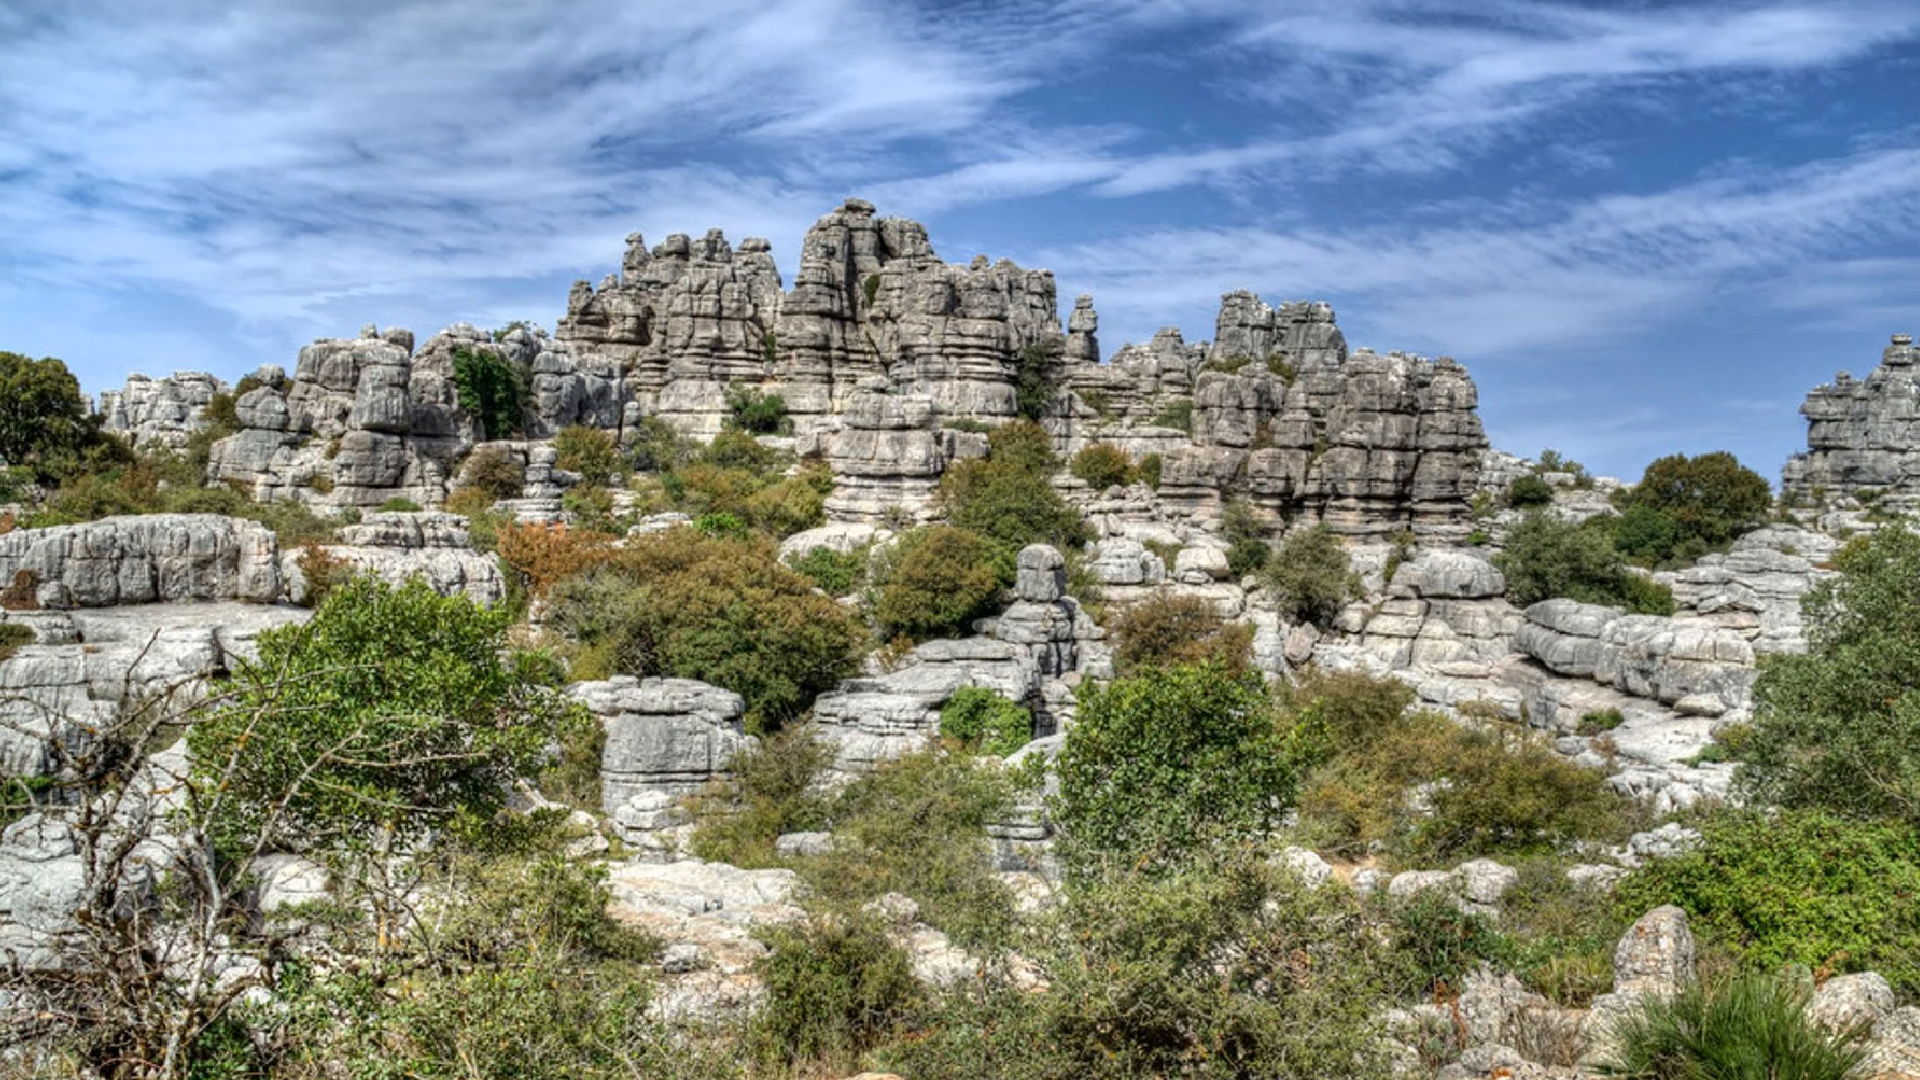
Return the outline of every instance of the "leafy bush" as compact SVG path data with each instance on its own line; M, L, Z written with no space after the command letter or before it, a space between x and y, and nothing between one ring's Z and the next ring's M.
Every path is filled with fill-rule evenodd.
M1429 889L1390 906L1389 926L1395 955L1405 969L1406 991L1423 998L1449 990L1456 992L1462 987L1465 976L1484 962L1503 959L1507 944L1487 916L1462 910L1451 897Z
M587 484L605 485L611 482L620 465L620 455L613 437L607 432L581 424L574 424L561 429L556 435L553 444L557 454L556 464L561 469L579 474Z
M1151 488L1156 490L1160 487L1164 464L1162 456L1157 453L1149 453L1142 458L1137 467L1137 477L1139 481L1146 484Z
M851 673L868 638L856 615L814 591L810 581L780 564L770 543L709 537L689 528L635 538L612 559L561 581L550 590L552 626L577 644L574 676L585 679L616 673L677 676L710 682L738 692L746 699L748 724L755 731L773 730L804 711L817 696Z
M691 525L695 530L710 537L744 540L751 535L751 528L736 514L725 512L711 512L700 515Z
M735 383L727 386L724 393L724 401L729 413L728 424L744 432L766 435L791 433L792 427L786 403L782 395L766 393L754 388Z
M30 468L42 483L56 483L83 470L85 462L102 451L122 457L125 453L125 444L100 430L98 419L91 414L78 382L60 359L46 358L37 361L20 354L0 350L0 464Z
M635 471L645 473L666 473L672 471L693 457L695 450L690 441L679 433L668 421L656 416L645 417L632 429L631 442L627 452L627 463Z
M873 917L837 914L813 916L798 924L770 928L765 936L771 951L754 966L766 993L752 1020L752 1036L758 1055L769 1065L783 1070L799 1064L850 1073L864 1051L903 1031L925 997L906 953L889 939L883 926Z
M931 748L880 765L846 786L829 806L827 817L835 842L827 854L798 861L796 868L811 897L830 910L849 910L892 891L910 896L920 905L922 918L969 947L994 947L1006 941L1014 923L1012 896L995 874L985 825L1005 818L1015 794L1014 780L998 762Z
M736 428L728 428L716 435L697 455L697 460L704 464L724 469L738 469L764 475L774 468L781 458L780 452L763 444L749 432Z
M478 552L492 552L496 547L498 529L515 521L510 513L492 510L495 500L492 496L476 487L462 487L454 490L449 496L443 509L467 518L469 543Z
M1734 948L1755 970L1771 970L1792 962L1839 971L1876 970L1905 995L1920 988L1920 840L1909 826L1853 822L1820 810L1756 811L1721 810L1698 824L1704 841L1699 849L1675 857L1649 861L1622 882L1617 896L1621 910L1641 911L1668 902L1687 910L1696 930Z
M1775 976L1745 976L1720 986L1692 984L1669 998L1644 994L1614 1027L1615 1051L1601 1066L1601 1074L1659 1080L1690 1080L1704 1076L1718 1080L1859 1080L1865 1076L1866 1030L1859 1028L1838 1032L1825 1031L1805 1010L1809 990Z
M1510 483L1505 496L1505 500L1508 506L1518 508L1530 508L1546 506L1553 501L1553 489L1546 481L1537 475L1528 474L1518 477Z
M1086 690L1057 765L1060 788L1055 814L1065 843L1078 861L1092 863L1105 856L1169 866L1191 857L1208 843L1267 833L1294 800L1296 777L1291 744L1278 723L1264 684L1253 674L1234 675L1206 667L1176 667L1120 678L1105 687Z
M1359 576L1352 569L1346 548L1337 535L1322 525L1291 533L1273 553L1261 575L1261 584L1274 593L1280 611L1287 619L1323 625L1331 620L1347 602L1361 595Z
M803 725L785 728L766 737L758 746L736 753L727 764L730 778L714 782L687 802L696 823L690 847L700 858L747 868L768 867L780 864L773 844L782 833L816 831L826 824L826 801L815 787L833 761L834 749Z
M561 508L568 522L577 529L614 535L626 532L626 528L615 516L615 502L612 492L603 487L584 483L567 489L561 496Z
M469 457L461 474L461 485L484 493L494 500L515 499L521 496L525 481L524 467L516 454L504 447L481 447Z
M1576 729L1576 734L1589 737L1596 736L1620 727L1625 721L1624 716L1617 707L1585 713L1581 716Z
M1588 603L1622 606L1642 614L1672 614L1674 607L1670 589L1627 571L1605 523L1599 519L1584 525L1577 525L1543 512L1529 514L1510 531L1505 550L1493 560L1506 577L1510 599L1522 606L1557 596Z
M1021 951L1036 962L1049 986L1045 993L1026 992L990 974L976 987L946 998L913 1038L879 1050L878 1064L916 1080L967 1080L987 1076L1016 1080L1079 1080L1084 1077L1313 1080L1329 1077L1381 1080L1390 1075L1376 1018L1388 1000L1380 973L1389 963L1381 940L1350 893L1342 889L1306 890L1284 870L1248 857L1209 861L1173 875L1118 872L1082 883Z
M500 660L507 612L479 607L464 596L442 597L418 579L396 589L363 577L335 589L308 623L260 633L257 663L247 665L222 707L188 733L194 766L220 779L233 805L219 821L225 843L250 844L262 836L314 845L401 844L432 829L477 828L502 806L514 779L532 776L539 766L555 717L535 703ZM296 779L305 781L299 799L283 798Z
M1210 664L1235 674L1246 669L1253 637L1251 627L1227 624L1210 602L1200 597L1156 591L1147 599L1123 610L1112 623L1118 644L1114 656L1117 668L1124 673L1147 667Z
M1681 549L1681 533L1677 522L1662 510L1649 506L1628 506L1613 523L1614 543L1620 552L1637 563L1653 566L1673 558ZM1696 555L1706 552L1703 546Z
M526 372L490 347L455 346L451 352L456 393L460 407L481 424L483 441L508 438L522 429L523 404L527 397Z
M1032 741L1033 717L1026 708L988 689L970 686L957 689L940 709L940 734L965 748L1000 757L1010 754Z
M988 458L958 462L949 467L941 483L940 494L951 524L989 539L999 548L1010 570L1016 552L1032 543L1047 543L1064 550L1081 547L1091 536L1079 513L1063 501L1047 479L1055 463L1050 440L1034 423L1014 422L998 427L991 437L992 448Z
M1648 465L1639 484L1617 496L1621 509L1651 511L1671 521L1675 534L1671 545L1651 548L1646 553L1658 559L1669 558L1689 544L1698 544L1703 551L1723 546L1740 534L1764 524L1772 503L1771 489L1765 478L1745 467L1730 452L1718 451L1690 458L1681 453L1661 458Z
M396 496L385 501L377 508L379 512L389 512L412 513L420 512L422 508L420 504L413 500Z
M999 554L991 543L972 532L944 525L910 531L875 557L874 576L877 586L873 615L886 635L903 634L918 640L963 635L975 619L991 614L998 606L1003 574L996 564Z
M1884 528L1843 548L1833 562L1840 576L1820 582L1803 600L1807 653L1766 657L1755 686L1755 723L1745 748L1742 780L1756 799L1794 807L1825 808L1860 817L1881 817L1920 825L1920 686L1920 535L1903 526Z
M829 596L842 597L853 593L866 579L871 549L864 546L849 552L839 552L823 545L811 548L788 562L791 568L809 579Z
M1134 476L1134 467L1129 455L1121 448L1108 443L1092 442L1083 447L1072 459L1070 469L1073 475L1085 481L1095 489L1101 490L1130 483Z
M1053 404L1060 392L1058 366L1063 344L1058 338L1052 338L1024 346L1017 358L1015 376L1016 410L1018 415L1030 421L1038 421Z
M1172 428L1185 432L1191 432L1192 425L1193 403L1190 398L1183 398L1171 402L1149 422L1151 426Z
M16 653L22 646L34 643L36 636L32 628L22 623L10 622L0 622L0 661L4 661Z

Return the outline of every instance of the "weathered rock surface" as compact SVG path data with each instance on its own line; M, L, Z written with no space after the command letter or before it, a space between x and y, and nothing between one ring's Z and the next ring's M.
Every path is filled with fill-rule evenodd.
M325 557L343 563L354 573L368 573L393 586L418 577L444 596L462 592L478 603L495 604L506 596L506 585L496 560L471 548L465 517L442 513L387 512L366 515L359 524L342 527L337 542L318 546ZM308 603L308 582L303 564L308 557L304 548L283 551L281 571L289 600L296 603Z
M155 378L140 374L130 375L121 390L102 391L97 406L104 430L123 436L136 448L158 447L175 450L183 449L191 435L202 427L203 412L215 394L229 390L227 383L207 373L178 371L169 377Z
M24 573L40 607L56 609L190 601L238 600L270 604L281 594L276 542L272 532L255 522L208 514L161 514L105 518L80 524L0 534L0 583L18 583Z
M1818 490L1833 493L1854 493L1864 489L1908 495L1920 494L1920 439L1913 434L1920 419L1920 355L1909 334L1895 334L1877 368L1861 381L1844 372L1810 392L1800 410L1809 422L1808 450L1789 461L1782 473L1782 495L1789 501L1811 501Z
M688 795L716 778L727 776L728 758L753 742L743 731L744 700L738 694L690 679L614 677L608 681L576 683L567 692L599 718L606 733L601 770L603 807L611 814L637 795L660 793L672 796Z

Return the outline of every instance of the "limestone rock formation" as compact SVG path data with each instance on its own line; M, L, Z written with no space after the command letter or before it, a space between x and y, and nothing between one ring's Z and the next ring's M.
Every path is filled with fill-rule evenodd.
M341 562L354 573L366 572L395 587L417 576L443 595L464 593L479 604L495 604L506 596L506 584L495 559L470 547L466 518L446 513L384 512L366 515L359 524L342 527L338 542L317 546L327 558ZM304 564L307 554L304 548L282 551L281 568L288 599L295 603L309 603L309 589Z
M933 495L946 468L952 461L986 456L987 442L984 435L938 429L932 398L918 393L891 393L886 378L876 375L863 380L847 401L841 420L845 427L824 437L825 453L836 481L825 507L830 520L838 524L876 524L899 520L926 520L934 514Z
M1911 334L1896 334L1883 352L1879 366L1862 381L1844 372L1810 392L1800 410L1809 421L1808 450L1790 460L1783 471L1782 496L1789 501L1810 501L1818 490L1839 494L1869 489L1906 496L1920 495L1920 437L1915 430L1920 421L1920 350L1915 349Z
M598 717L607 735L601 766L603 806L610 814L636 795L660 791L676 796L690 794L715 778L725 775L728 758L751 743L741 726L745 703L738 694L689 679L614 677L608 681L577 683L567 692Z
M156 378L132 373L121 390L102 391L97 406L104 430L123 436L136 448L160 447L177 451L185 446L190 436L202 426L202 413L215 394L228 391L227 383L209 374L197 372L176 372L171 377Z
M270 604L282 594L274 534L258 523L211 514L159 514L107 518L75 525L16 531L0 535L0 578L44 608L97 607L182 601L237 600Z

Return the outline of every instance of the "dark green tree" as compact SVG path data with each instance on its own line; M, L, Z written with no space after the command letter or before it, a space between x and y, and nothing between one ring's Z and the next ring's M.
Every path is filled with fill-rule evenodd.
M1718 451L1691 457L1678 453L1649 463L1639 484L1618 496L1620 509L1655 512L1673 522L1674 542L1663 551L1641 541L1642 551L1663 560L1678 557L1694 558L1726 543L1763 523L1773 500L1769 484L1763 477L1742 465L1730 452Z
M509 360L491 349L456 346L452 351L456 391L460 406L482 423L487 440L505 439L522 429L523 403L526 393L524 374Z
M0 465L32 468L41 482L55 482L78 467L84 454L107 439L89 410L77 380L60 359L48 358L37 360L12 352L0 351Z

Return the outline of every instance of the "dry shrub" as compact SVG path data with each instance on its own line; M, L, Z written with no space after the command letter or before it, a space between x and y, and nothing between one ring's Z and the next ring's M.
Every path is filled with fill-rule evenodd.
M501 525L496 538L497 552L505 565L534 595L543 595L559 581L615 558L614 538L608 534L571 528L562 523L542 524L515 524Z
M1187 664L1215 664L1232 673L1245 670L1252 641L1251 627L1227 624L1211 603L1200 597L1156 592L1152 597L1123 611L1114 624L1119 644L1114 657L1121 670Z

